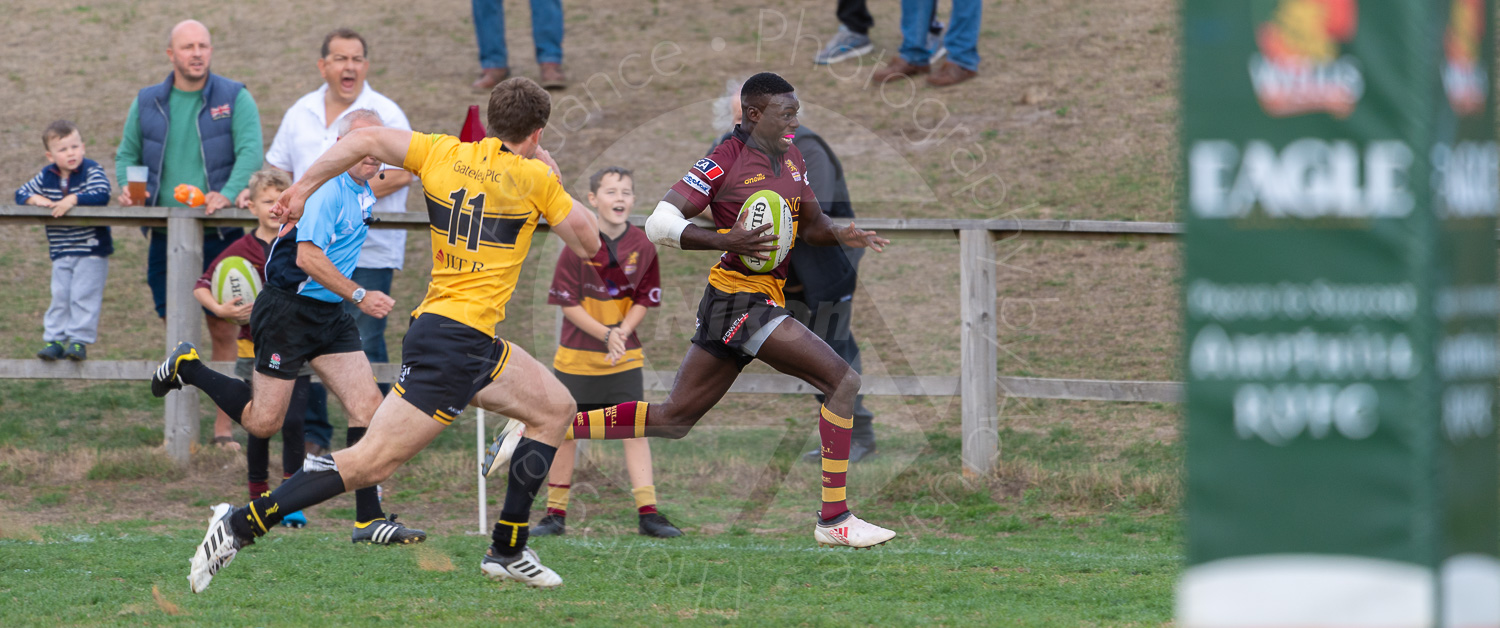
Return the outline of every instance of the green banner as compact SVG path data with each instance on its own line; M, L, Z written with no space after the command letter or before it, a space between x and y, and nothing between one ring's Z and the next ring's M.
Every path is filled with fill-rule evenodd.
M1183 6L1182 217L1186 226L1183 287L1186 396L1188 566L1178 587L1178 621L1183 626L1500 626L1500 538L1494 413L1497 365L1496 210L1500 193L1500 168L1490 76L1494 63L1491 0L1443 2L1358 2L1354 0L1185 0Z

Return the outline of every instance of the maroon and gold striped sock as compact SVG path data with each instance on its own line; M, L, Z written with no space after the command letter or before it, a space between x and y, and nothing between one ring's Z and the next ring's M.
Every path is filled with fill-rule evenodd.
M567 440L602 439L617 440L644 437L649 415L649 404L645 402L628 402L607 408L576 413L574 420L564 435Z
M652 514L658 512L656 506L657 502L655 492L654 485L645 485L647 486L636 487L631 490L640 515Z
M820 516L822 520L828 521L848 511L846 503L846 476L848 468L853 423L851 418L840 417L825 407L820 408L819 434L821 442L822 488L822 505Z
M558 484L548 483L547 504L546 513L549 515L555 515L561 517L566 517L566 510L569 500L570 484Z

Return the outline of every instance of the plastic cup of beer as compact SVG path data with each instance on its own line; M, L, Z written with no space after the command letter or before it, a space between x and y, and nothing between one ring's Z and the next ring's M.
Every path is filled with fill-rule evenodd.
M149 168L146 166L127 166L127 184L130 197L134 205L142 206L146 204L147 200L147 182L149 175Z

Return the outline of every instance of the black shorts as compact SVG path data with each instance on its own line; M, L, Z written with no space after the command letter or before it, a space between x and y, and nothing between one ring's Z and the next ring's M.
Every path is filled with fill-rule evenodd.
M413 319L403 340L402 351L402 368L393 389L396 394L443 425L450 425L479 391L493 381L503 370L510 356L511 345L506 341L480 332L469 326L439 315L424 313Z
M554 370L555 375L571 393L580 412L601 409L627 402L643 400L643 371L638 367L623 372L606 375L579 375L566 373Z
M331 303L295 294L269 285L256 299L251 318L252 337L256 348L255 371L278 379L295 380L308 362L314 358L333 354L362 352L363 347L354 318L344 312L341 302Z
M776 303L770 296L760 293L727 293L708 285L697 310L696 331L691 341L716 357L734 362L741 368L755 359L744 350L746 342L763 327L781 317L790 315L790 311Z

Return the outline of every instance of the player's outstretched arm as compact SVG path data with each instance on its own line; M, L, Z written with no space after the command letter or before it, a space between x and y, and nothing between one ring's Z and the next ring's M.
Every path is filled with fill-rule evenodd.
M590 259L597 254L602 244L599 238L599 231L593 214L575 199L572 203L572 208L566 218L558 225L553 226L553 230L564 242L573 253L584 259Z
M805 243L817 246L828 246L841 245L853 248L871 248L877 252L882 252L884 246L889 244L889 240L876 235L876 232L859 229L851 222L847 227L839 228L824 214L815 198L804 197L801 207L801 213L804 227L799 234Z
M283 193L271 210L271 215L286 222L292 222L300 219L306 199L322 185L367 157L372 156L388 164L403 164L414 132L390 127L366 127L355 130L344 136L315 161L298 181Z
M646 227L647 237L657 244L687 250L716 250L768 259L768 252L775 251L775 236L765 233L772 225L767 224L753 230L746 229L742 221L738 221L728 230L721 232L705 229L691 223L688 219L702 212L702 208L693 207L686 198L674 190L669 190L648 219Z

